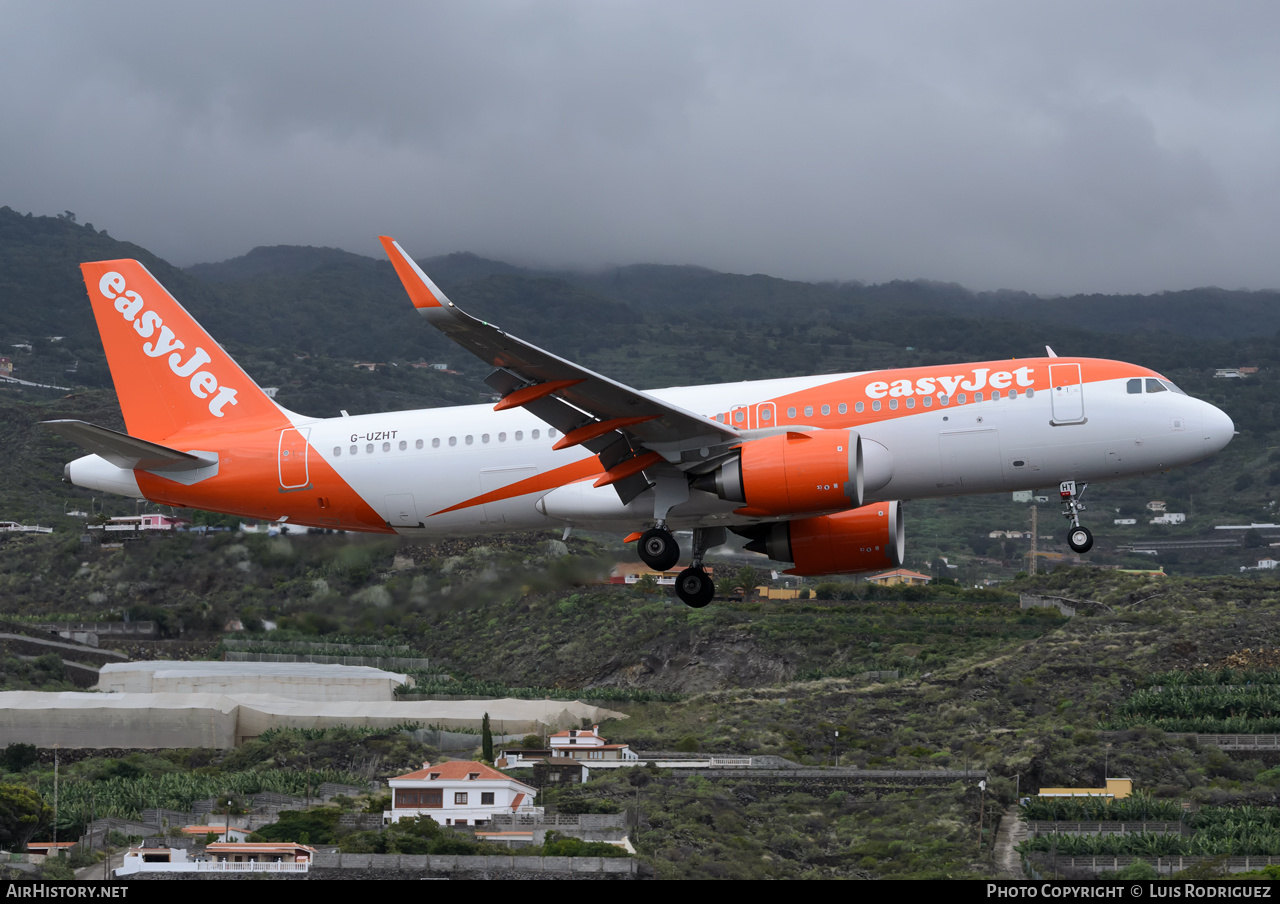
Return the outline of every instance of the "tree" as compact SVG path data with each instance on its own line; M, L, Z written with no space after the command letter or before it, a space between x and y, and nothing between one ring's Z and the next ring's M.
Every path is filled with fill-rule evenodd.
M492 762L494 758L493 739L491 730L489 714L486 712L483 717L482 724L482 759L487 762Z
M21 785L0 785L0 846L12 851L23 851L31 837L51 825L53 814L52 810L35 791Z

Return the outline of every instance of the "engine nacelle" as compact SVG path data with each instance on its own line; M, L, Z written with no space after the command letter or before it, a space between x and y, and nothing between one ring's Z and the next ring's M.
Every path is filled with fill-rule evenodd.
M808 432L791 431L745 442L734 457L694 482L695 488L713 492L722 499L743 504L739 514L763 517L854 508L862 504L864 494L862 444L858 433L853 430L824 430Z
M899 567L904 560L905 542L904 521L900 503L890 500L835 514L756 526L750 533L754 538L745 548L764 553L774 560L795 563L786 573L803 576L857 573Z

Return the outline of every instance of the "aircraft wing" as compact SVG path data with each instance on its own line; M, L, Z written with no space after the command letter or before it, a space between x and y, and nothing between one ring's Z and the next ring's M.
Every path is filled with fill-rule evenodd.
M606 469L622 472L636 459L651 454L651 464L694 465L725 453L728 447L741 441L741 434L733 427L670 404L566 360L508 334L497 327L469 315L454 305L392 238L383 236L379 238L418 312L456 343L496 368L485 381L503 397L494 409L523 407L564 434L555 447L560 448L581 444L600 455ZM639 485L635 479L628 477L631 488Z
M44 426L88 451L101 457L120 468L156 471L178 471L195 470L213 464L212 460L137 438L130 435L78 420L53 420L41 422Z

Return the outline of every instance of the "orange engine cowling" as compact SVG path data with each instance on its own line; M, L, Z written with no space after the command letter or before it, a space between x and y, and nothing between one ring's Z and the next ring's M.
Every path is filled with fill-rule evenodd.
M808 432L790 431L743 443L736 456L693 483L695 488L713 492L722 499L742 503L739 514L762 517L846 509L861 505L864 493L862 443L855 430L821 430Z
M794 566L785 573L804 576L855 573L898 567L904 561L905 541L903 514L898 501L888 501L834 514L755 526L749 531L753 539L745 548L763 553L776 560L793 562Z

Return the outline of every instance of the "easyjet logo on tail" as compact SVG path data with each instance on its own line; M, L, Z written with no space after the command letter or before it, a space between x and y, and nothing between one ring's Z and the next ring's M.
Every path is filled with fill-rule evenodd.
M114 302L114 306L127 322L131 322L136 333L143 339L155 339L142 344L142 350L148 357L157 358L167 354L169 367L176 376L189 380L189 389L194 396L201 400L208 399L208 410L216 417L222 417L224 406L237 404L237 390L228 386L221 386L216 376L211 371L199 369L204 365L211 363L211 356L199 346L190 352L190 356L184 363L181 352L186 347L156 311L146 308L144 300L135 292L126 288L126 280L119 272L109 271L99 279L99 290L106 299Z

